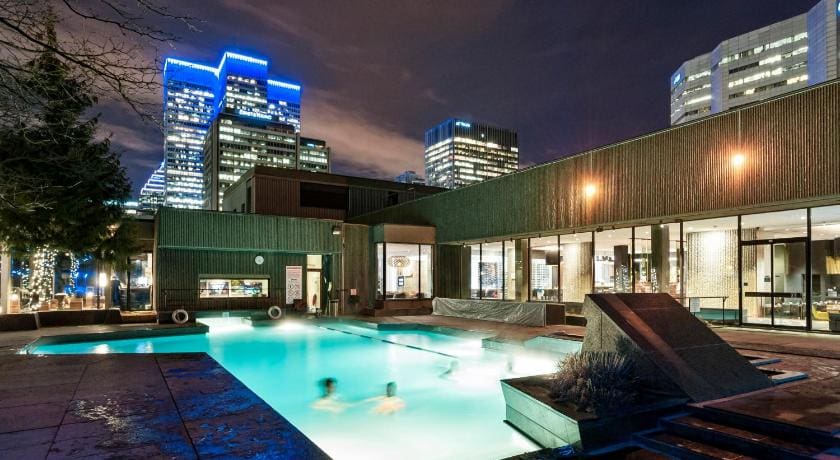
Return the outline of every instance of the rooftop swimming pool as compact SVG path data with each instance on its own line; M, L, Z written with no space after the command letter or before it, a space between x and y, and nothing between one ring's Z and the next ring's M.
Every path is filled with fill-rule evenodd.
M205 352L210 355L335 459L421 459L497 459L538 449L536 445L504 423L505 408L499 379L552 372L556 364L556 357L523 353L505 353L483 349L480 338L465 338L418 330L386 332L340 323L304 323L286 322L270 327L254 327L236 320L209 320L210 332L205 334L36 346L28 352L39 354ZM385 393L386 383L392 381L397 383L397 395L406 404L401 410L388 414L376 413L381 400L369 400ZM339 404L322 411L312 407L321 395L319 381L328 377L336 378Z

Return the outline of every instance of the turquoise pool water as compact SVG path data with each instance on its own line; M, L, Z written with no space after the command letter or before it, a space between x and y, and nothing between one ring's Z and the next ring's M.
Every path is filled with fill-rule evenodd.
M263 399L300 429L331 456L337 459L497 459L537 449L536 445L504 423L505 412L499 379L551 372L556 364L556 357L495 352L483 349L479 338L463 338L422 331L384 332L343 324L284 323L274 327L252 327L235 321L208 321L211 328L209 334L39 346L30 353L112 353L207 352ZM312 409L312 404L320 395L318 381L326 377L336 377L339 398L349 405L343 412L335 413ZM397 382L397 394L405 403L405 408L388 416L373 411L377 403L364 400L383 394L388 381ZM453 361L459 361L455 371L445 376Z

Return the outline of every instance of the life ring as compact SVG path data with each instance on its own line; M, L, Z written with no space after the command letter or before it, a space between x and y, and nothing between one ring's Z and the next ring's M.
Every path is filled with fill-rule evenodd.
M177 324L182 324L186 323L189 319L189 313L183 309L179 309L172 312L171 317L172 321Z
M282 316L282 309L278 306L275 305L268 308L267 313L269 318L273 320L277 320L281 318Z

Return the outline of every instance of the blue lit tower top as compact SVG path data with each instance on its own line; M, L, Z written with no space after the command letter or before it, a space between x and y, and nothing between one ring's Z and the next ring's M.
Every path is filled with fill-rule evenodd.
M272 77L268 73L268 61L262 58L226 51L216 67L175 58L166 58L163 75L164 89L164 105L166 206L200 208L203 203L203 143L210 124L220 113L288 124L294 126L296 131L300 132L300 106L301 86L297 83Z

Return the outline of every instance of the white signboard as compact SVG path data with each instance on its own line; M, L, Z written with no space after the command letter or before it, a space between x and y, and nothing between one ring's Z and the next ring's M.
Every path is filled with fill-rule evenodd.
M302 277L303 273L302 266L286 266L286 304L288 305L293 304L295 299L303 299L303 281Z

